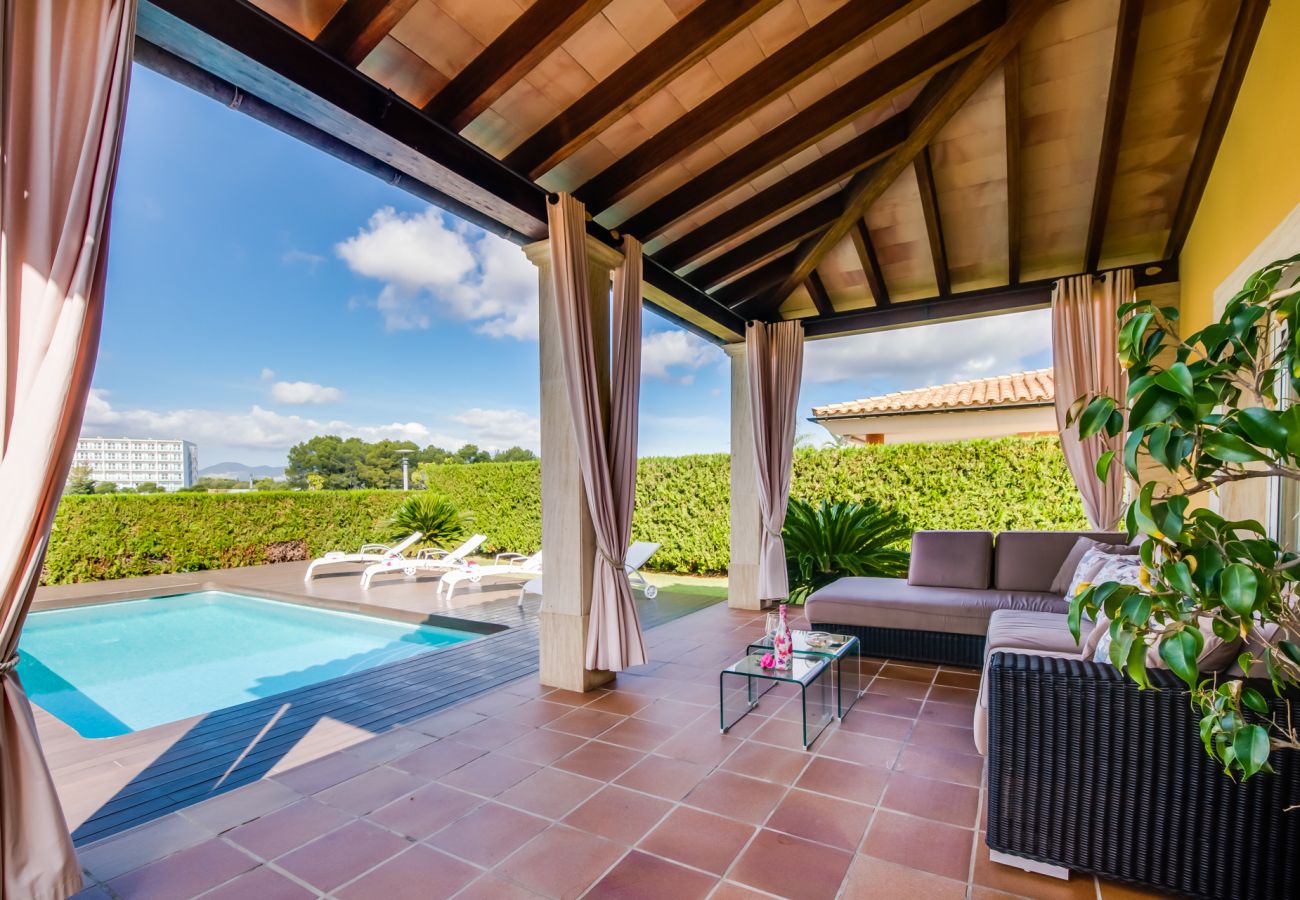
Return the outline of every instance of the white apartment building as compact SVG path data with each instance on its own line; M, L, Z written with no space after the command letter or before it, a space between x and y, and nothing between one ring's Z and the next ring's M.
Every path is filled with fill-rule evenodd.
M85 437L79 439L72 465L89 467L94 481L113 482L118 486L136 488L140 483L151 482L170 492L194 484L197 478L198 462L196 445L188 441L175 439L149 439Z

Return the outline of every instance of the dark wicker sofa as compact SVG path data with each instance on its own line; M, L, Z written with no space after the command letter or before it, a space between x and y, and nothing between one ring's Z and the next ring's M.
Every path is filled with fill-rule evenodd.
M1198 716L1190 706L1183 685L1167 670L1149 673L1157 690L1141 690L1112 666L1067 657L1018 654L994 650L986 671L989 692L987 845L993 850L1178 895L1249 900L1300 897L1300 810L1284 811L1300 803L1300 752L1275 751L1270 761L1277 774L1261 774L1242 784L1229 779L1205 753L1198 733ZM1273 699L1274 714L1286 721L1287 701ZM1300 721L1300 700L1290 699L1290 714Z

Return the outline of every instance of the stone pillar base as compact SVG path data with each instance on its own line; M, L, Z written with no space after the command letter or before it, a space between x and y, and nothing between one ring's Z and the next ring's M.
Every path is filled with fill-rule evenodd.
M590 617L542 611L539 615L540 623L540 682L545 686L578 692L588 691L614 680L615 673L602 670L589 670L574 662L585 660L587 639Z

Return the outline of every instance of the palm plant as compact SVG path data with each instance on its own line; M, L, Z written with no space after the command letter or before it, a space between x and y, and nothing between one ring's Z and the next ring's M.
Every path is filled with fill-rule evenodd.
M390 538L395 540L403 538L415 531L423 532L422 545L448 549L465 537L472 523L472 514L462 511L449 499L444 496L429 492L410 495L394 510L387 523Z
M843 576L899 577L906 573L910 553L898 547L911 537L912 529L901 515L872 501L860 503L824 500L817 506L792 498L789 503L783 534L785 545L791 602L801 604L811 592Z

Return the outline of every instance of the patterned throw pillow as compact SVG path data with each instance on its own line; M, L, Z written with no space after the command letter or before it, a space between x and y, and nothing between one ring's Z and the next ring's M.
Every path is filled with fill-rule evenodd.
M1083 558L1091 550L1099 550L1105 553L1124 555L1137 555L1138 547L1127 544L1115 544L1098 541L1088 537L1079 536L1064 560L1049 589L1053 593L1064 596L1067 600L1073 598L1073 593L1070 589Z
M1140 566L1139 558L1133 553L1132 548L1125 547L1115 548L1107 545L1091 548L1084 553L1066 590L1064 597L1067 601L1072 601L1079 591L1089 585L1110 580L1119 581L1119 578L1102 577L1103 569L1114 561L1126 560L1133 565Z
M1097 584L1112 582L1123 584L1138 585L1142 565L1139 556L1111 556L1098 567L1090 583ZM1109 629L1111 620L1100 610L1093 629L1084 642L1081 654L1082 658L1100 662L1109 662L1109 650L1111 639Z

